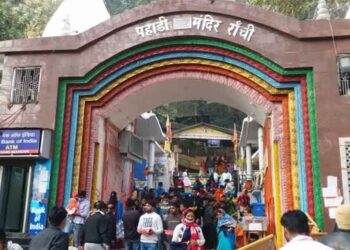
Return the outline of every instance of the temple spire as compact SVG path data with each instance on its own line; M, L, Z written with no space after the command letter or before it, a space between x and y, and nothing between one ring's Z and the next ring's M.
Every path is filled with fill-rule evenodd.
M349 8L345 17L345 19L350 19L350 6L349 4Z
M329 10L328 8L325 0L319 0L318 3L316 11L316 15L315 19L330 19L330 15Z
M110 15L107 10L103 0L63 0L62 2L47 24L42 36L45 37L53 36L74 35L81 33L110 18Z

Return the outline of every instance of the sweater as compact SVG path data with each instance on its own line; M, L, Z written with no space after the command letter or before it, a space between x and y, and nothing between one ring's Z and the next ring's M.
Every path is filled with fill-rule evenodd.
M83 246L85 242L86 243L93 243L110 245L111 238L110 233L108 229L108 225L109 223L107 218L102 212L98 211L97 211L87 219L80 233L80 245Z
M182 222L175 227L172 239L172 243L173 242L179 243L183 241L184 233L186 229L186 227ZM198 234L199 239L197 241L198 246L203 246L205 243L205 239L203 235L202 231L200 227L196 227L196 230Z
M29 248L31 250L64 250L68 249L69 241L68 235L61 230L60 228L52 226L50 226L34 237L31 241Z
M127 209L124 213L122 218L124 227L124 239L128 241L140 241L140 235L137 231L137 229L139 221L141 215L139 211L137 210L131 210Z
M141 235L140 241L144 243L157 243L158 241L158 235L160 235L163 231L163 226L161 218L157 213L153 212L151 213L146 213L141 216L138 225L137 230ZM150 235L146 233L150 230L151 228L154 233Z

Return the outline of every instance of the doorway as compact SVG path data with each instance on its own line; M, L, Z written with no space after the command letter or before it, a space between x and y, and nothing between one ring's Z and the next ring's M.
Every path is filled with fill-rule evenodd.
M26 217L26 213L29 193L28 192L30 182L29 177L30 167L26 166L11 166L8 165L4 166L0 166L0 227L9 232L22 232L24 228L23 228Z

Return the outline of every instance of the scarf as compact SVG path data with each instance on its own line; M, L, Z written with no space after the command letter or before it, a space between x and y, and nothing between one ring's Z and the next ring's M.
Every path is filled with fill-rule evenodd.
M193 211L189 209L187 209L183 211L181 222L188 228L190 229L191 237L190 239L195 241L199 240L199 235L197 230L198 226L195 222L195 220L191 221L190 221L186 219L186 215L188 212L192 212L193 214ZM188 245L188 250L204 250L204 246L192 245Z
M236 221L222 209L219 209L222 211L223 215L224 216L221 216L218 220L218 224L217 224L219 228L223 226L227 226L228 225L232 227L235 227L236 225Z

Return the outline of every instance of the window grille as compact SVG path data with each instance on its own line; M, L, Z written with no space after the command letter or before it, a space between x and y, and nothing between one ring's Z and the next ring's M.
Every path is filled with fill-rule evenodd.
M38 103L38 92L40 77L40 67L29 67L27 68L16 68L14 72L14 76L13 87L12 91L11 100L13 104L21 104Z
M338 57L338 63L339 81L339 91L340 95L346 95L350 96L350 54L346 55L342 55Z
M343 192L344 200L345 204L350 204L350 137L342 137L340 138L339 139L340 153L342 180Z

